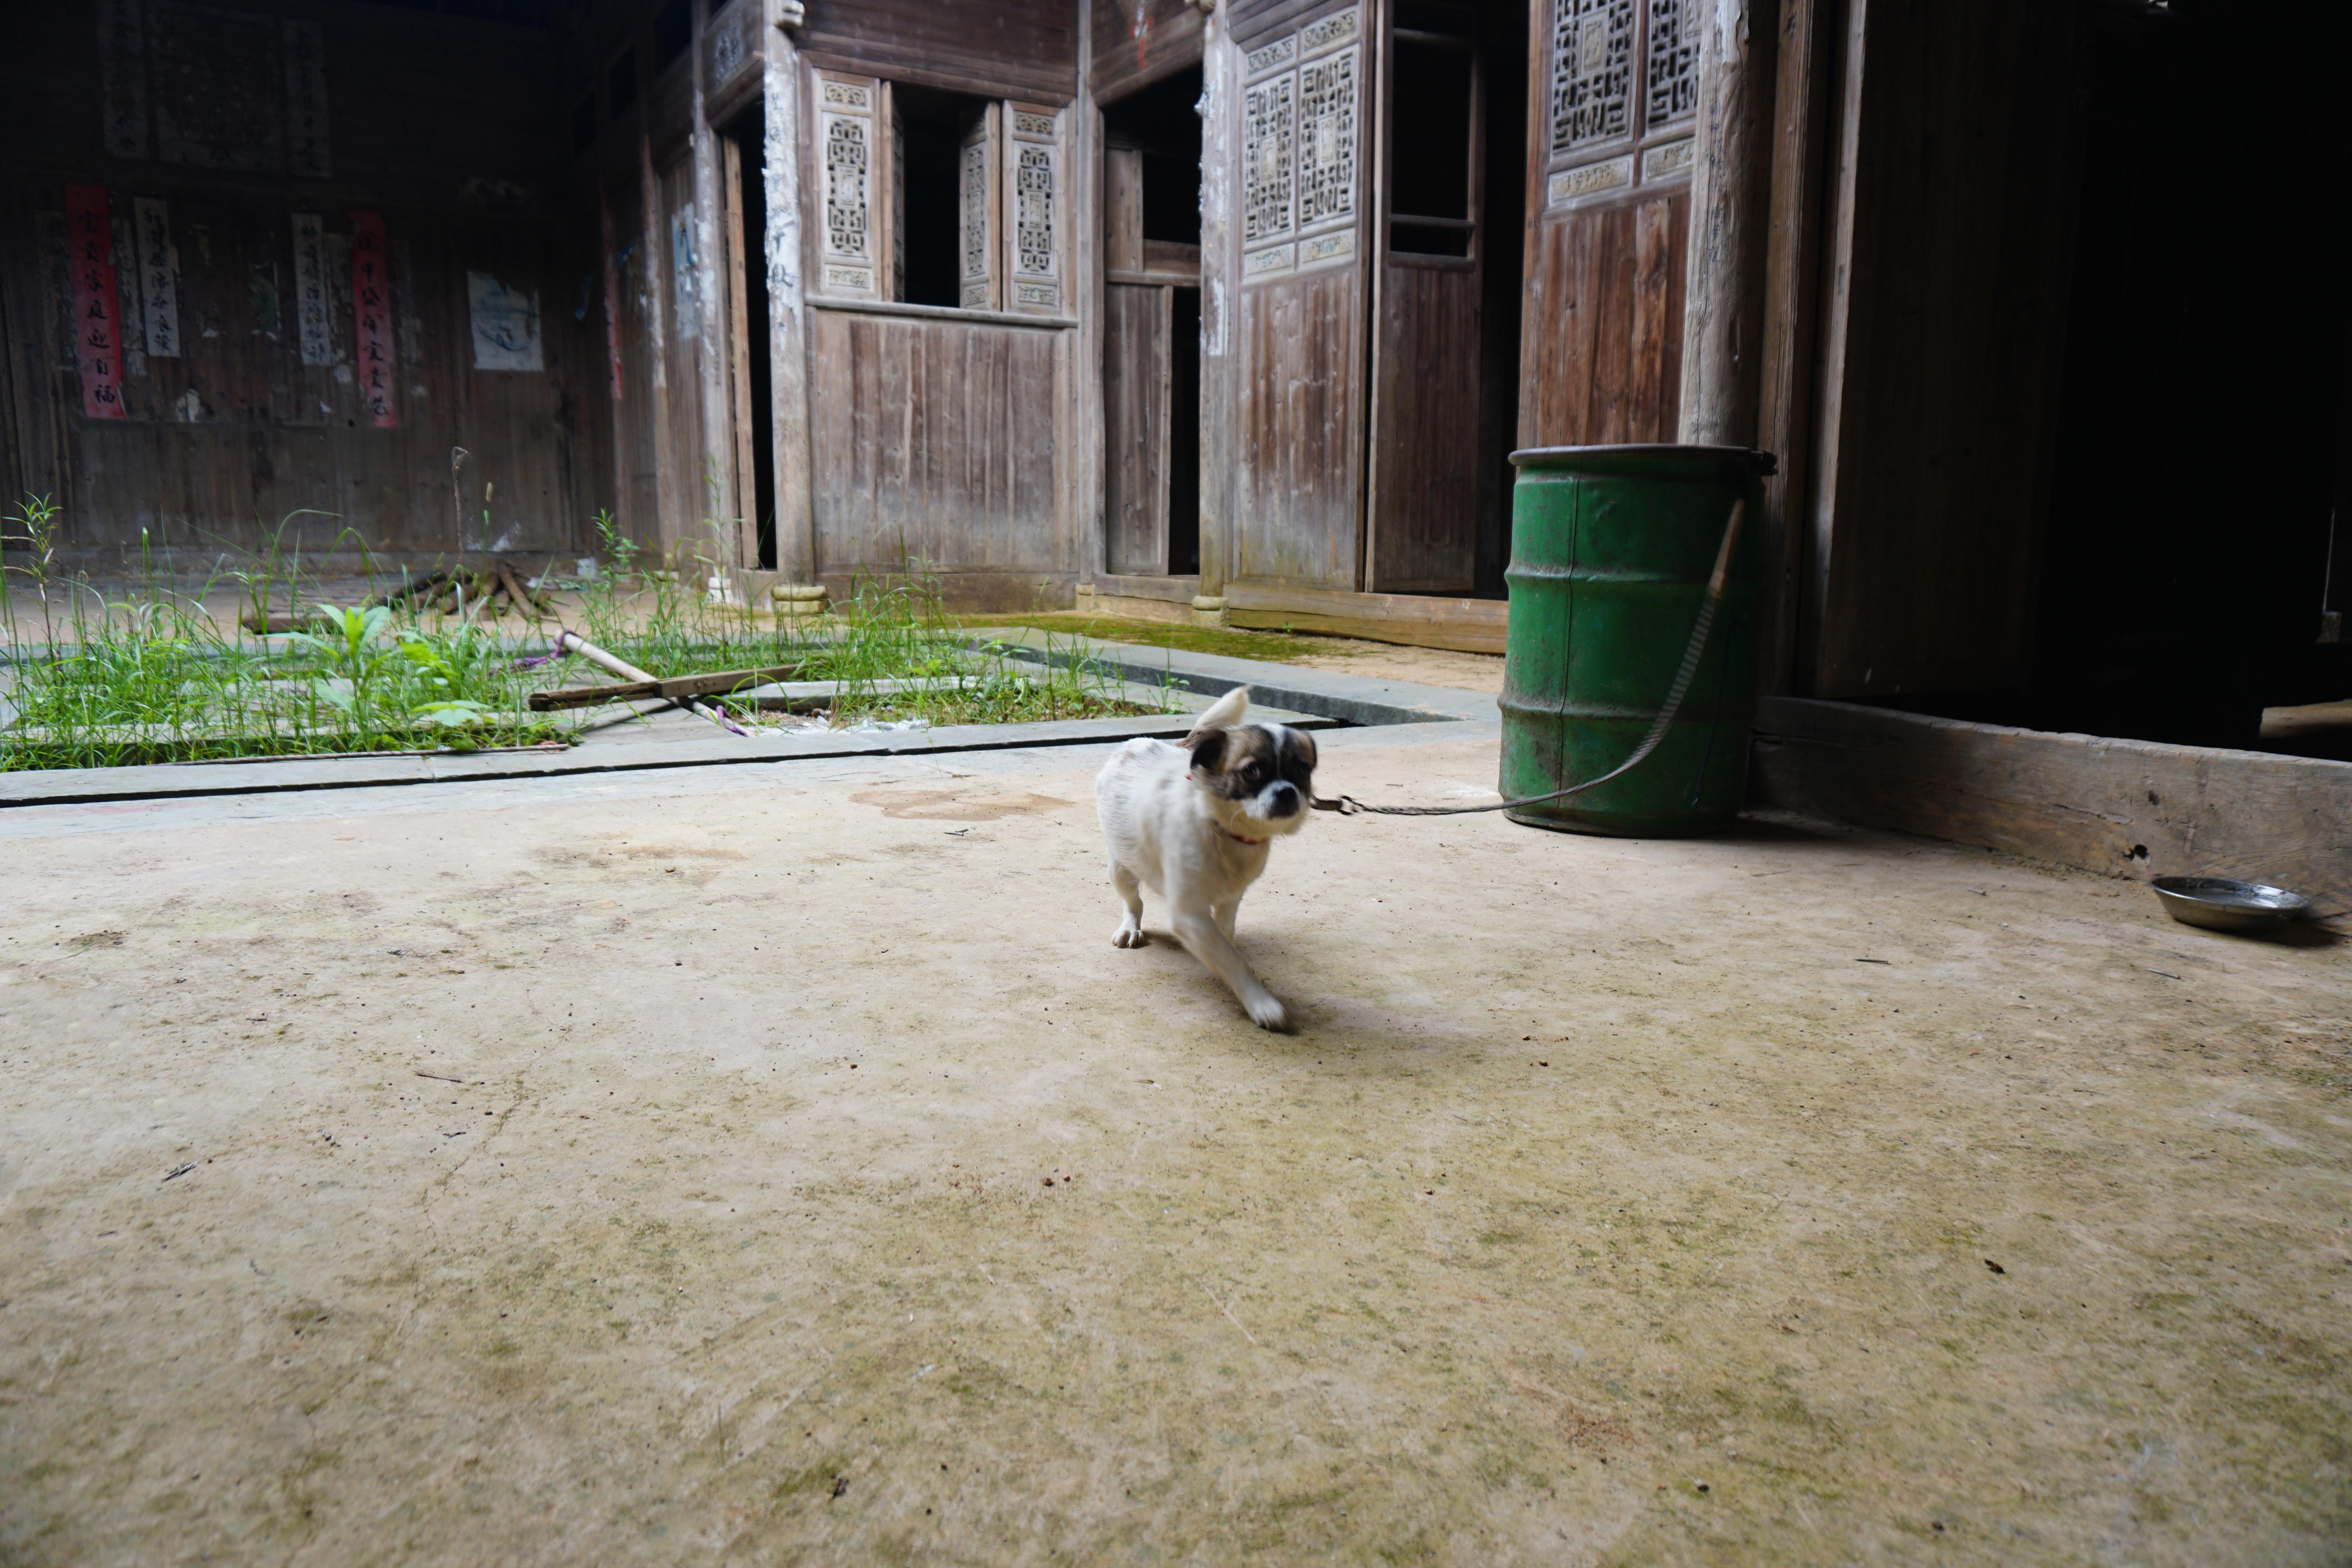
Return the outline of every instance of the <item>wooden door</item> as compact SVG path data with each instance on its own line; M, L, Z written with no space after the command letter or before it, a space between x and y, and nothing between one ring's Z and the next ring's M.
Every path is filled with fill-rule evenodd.
M1532 8L1528 226L1521 363L1520 444L1526 447L1675 440L1676 430L1700 26L1706 0L1539 0Z
M1484 73L1475 12L1423 5L1412 10L1412 28L1390 24L1382 56L1379 191L1381 250L1371 336L1372 389L1367 584L1373 592L1475 593L1479 512L1481 303L1486 247L1482 180Z
M1240 460L1234 568L1239 580L1346 590L1361 587L1366 385L1363 102L1367 38L1360 5L1308 11L1302 25L1289 5L1258 6L1235 25L1245 64L1240 102L1238 324ZM1293 19L1251 33L1260 17L1286 15Z
M1169 465L1171 458L1171 289L1148 279L1144 264L1141 153L1130 148L1109 148L1105 153L1104 213L1105 305L1104 342L1107 565L1115 575L1160 575L1168 573Z

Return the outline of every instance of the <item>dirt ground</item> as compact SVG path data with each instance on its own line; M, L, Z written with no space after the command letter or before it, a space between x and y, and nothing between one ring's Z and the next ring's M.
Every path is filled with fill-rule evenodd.
M1118 952L1087 793L1096 753L1066 751L7 811L0 835L0 1563L2341 1563L2352 1555L2352 963L2331 940L2234 941L2168 923L2142 889L1927 842L1772 820L1712 843L1554 837L1501 820L1319 820L1283 847L1241 918L1242 942L1304 1027L1265 1035L1178 948ZM1322 785L1402 802L1468 798L1493 782L1492 743L1407 744L1348 731L1328 737Z

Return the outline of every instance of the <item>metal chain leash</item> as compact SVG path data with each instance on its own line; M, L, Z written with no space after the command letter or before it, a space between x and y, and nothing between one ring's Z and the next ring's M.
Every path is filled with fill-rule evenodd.
M1344 795L1335 798L1316 798L1310 803L1316 811L1336 811L1346 816L1364 814L1412 816L1428 816L1476 814L1540 804L1583 793L1620 777L1645 760L1656 748L1677 716L1700 662L1727 584L1731 559L1744 518L1745 498L1735 502L1718 552L1718 556L1686 652L1658 717L1633 752L1608 773L1551 793L1473 806L1387 806L1369 805Z

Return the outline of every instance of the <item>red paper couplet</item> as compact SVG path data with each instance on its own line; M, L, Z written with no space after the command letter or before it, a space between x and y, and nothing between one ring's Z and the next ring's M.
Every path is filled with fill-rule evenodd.
M362 393L374 427L390 428L398 425L394 395L394 340L384 226L379 214L356 211L350 213L354 227L352 248L355 355Z
M65 187L78 360L82 387L84 415L95 418L122 419L128 416L122 396L122 334L108 191L104 186L74 184Z
M615 258L613 217L609 202L600 184L599 192L601 214L604 310L610 374L611 397L616 405L624 399L619 315L617 263Z

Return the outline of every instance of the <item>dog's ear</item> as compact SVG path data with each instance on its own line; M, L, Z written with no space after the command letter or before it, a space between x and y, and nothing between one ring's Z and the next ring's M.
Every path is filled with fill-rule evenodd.
M1306 768L1311 772L1318 764L1318 753L1315 742L1308 732L1289 728L1286 731L1290 748Z
M1205 773L1216 771L1223 760L1230 731L1221 728L1210 730L1192 742L1191 765L1195 771Z

